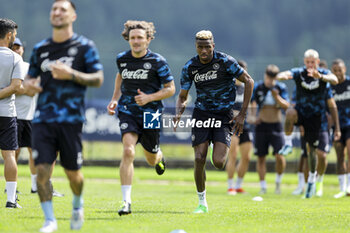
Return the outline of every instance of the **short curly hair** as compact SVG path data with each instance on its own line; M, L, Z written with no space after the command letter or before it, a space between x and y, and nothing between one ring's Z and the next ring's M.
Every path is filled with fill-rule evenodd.
M154 35L156 32L153 22L140 21L134 20L129 20L124 23L124 29L122 33L123 38L128 41L129 39L129 34L131 30L136 29L142 29L146 31L147 38L154 39L155 37Z
M198 32L197 32L195 36L196 40L210 40L214 41L214 38L212 32L208 30L202 30Z

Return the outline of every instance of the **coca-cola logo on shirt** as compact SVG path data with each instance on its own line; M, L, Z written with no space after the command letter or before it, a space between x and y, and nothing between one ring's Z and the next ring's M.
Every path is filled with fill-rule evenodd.
M202 74L197 73L194 78L195 83L196 82L200 82L205 81L212 80L217 78L217 71L213 71L211 70L206 73Z
M139 69L135 71L129 71L126 69L124 69L121 74L123 79L147 79L148 77L148 70L140 69Z

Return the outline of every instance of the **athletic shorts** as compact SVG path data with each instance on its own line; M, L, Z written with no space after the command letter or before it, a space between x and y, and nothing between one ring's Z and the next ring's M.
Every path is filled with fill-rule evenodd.
M160 137L160 130L158 129L144 129L143 126L143 119L141 118L136 118L131 115L123 113L124 112L119 112L118 117L120 121L120 125L119 125L121 130L122 136L126 133L131 132L138 134L138 140L141 144L145 150L151 153L156 153L159 151L160 147L159 139Z
M350 126L346 127L341 129L341 137L339 141L340 142L344 145L346 145L346 141L350 138Z
M63 167L68 170L77 170L81 168L83 162L82 151L82 123L71 124L67 123L36 123L32 125L32 142L33 156L36 165L45 163L49 164L53 164L57 157L57 151L59 151L60 158L60 162Z
M330 142L329 137L329 133L326 131L320 131L318 140L317 149L318 149L324 152L329 153L331 146L329 142ZM304 138L305 137L301 137L300 139L301 143L301 154L303 158L307 158L307 151L306 142Z
M3 150L17 150L18 148L17 129L17 122L16 117L0 117L0 149Z
M304 136L306 142L311 144L317 147L317 143L320 134L321 128L321 115L315 115L307 118L305 117L298 111L298 122L295 124L299 126L301 125L303 126L305 131Z
M240 145L246 142L252 142L252 135L249 128L245 126L244 127L243 132L239 137L239 145Z
M273 155L277 154L279 150L283 147L284 143L284 134L282 125L280 122L276 123L265 123L263 122L255 126L255 155L259 156L266 156L268 153L268 151L270 144L273 148Z
M202 121L204 126L205 126L206 122L210 122L208 127L198 127L196 123L192 129L192 147L196 146L207 141L215 143L216 142L221 142L225 144L230 148L231 139L233 127L233 123L229 123L233 117L233 110L213 112L209 111L204 111L194 108L192 116L192 121L194 118L198 122ZM214 127L217 126L214 122L221 122L221 127Z
M32 125L31 121L27 120L21 120L17 119L17 124L18 132L17 130L18 138L18 144L20 148L23 147L27 147L31 148L32 146L31 142L32 138Z

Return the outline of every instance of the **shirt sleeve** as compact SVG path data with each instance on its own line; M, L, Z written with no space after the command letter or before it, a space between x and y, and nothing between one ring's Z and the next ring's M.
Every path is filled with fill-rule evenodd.
M169 82L175 79L173 77L171 74L170 68L168 64L165 59L161 59L158 64L159 64L157 71L158 75L160 78L161 83L164 84Z
M14 54L14 67L11 79L19 79L24 80L24 78L26 74L26 67L24 62L23 61L22 57L17 54Z
M36 78L40 75L41 71L41 70L38 64L37 53L37 48L35 47L32 52L30 59L30 64L28 72L28 75L32 77L32 78Z
M244 71L244 69L243 68L239 66L238 62L231 56L227 56L227 57L224 61L226 65L227 69L227 71L231 74L236 78L240 76Z
M192 81L189 76L188 73L188 66L185 66L182 70L180 83L181 85L181 89L186 90L190 90L190 89L192 85Z
M90 41L87 46L86 52L85 52L84 56L86 68L87 73L94 73L98 71L103 70L103 67L99 60L100 59L98 51L94 43L95 42Z

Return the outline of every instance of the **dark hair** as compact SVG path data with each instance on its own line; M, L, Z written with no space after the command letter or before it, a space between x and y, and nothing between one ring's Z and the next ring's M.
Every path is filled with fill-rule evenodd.
M279 66L273 65L275 64L272 64L268 65L265 71L265 74L272 78L275 78L279 72L280 71L278 67Z
M0 18L0 39L4 39L7 33L10 32L14 32L14 30L18 28L17 24L13 21L9 19L5 18Z
M237 61L240 66L245 70L247 70L248 67L246 62L243 60L239 60Z
M322 59L321 61L320 59L319 66L319 67L327 69L328 67L327 61Z
M153 22L139 21L133 20L129 20L125 23L124 24L124 29L122 33L123 38L128 41L129 39L129 34L131 30L136 29L142 29L146 31L147 38L150 38L151 40L155 38L154 34L156 33L155 28Z
M345 67L345 63L344 60L343 60L339 58L338 58L334 60L333 59L332 66L334 65L338 65L343 64Z
M68 0L56 0L53 2L65 1L69 2L73 9L76 10L76 6L75 5L72 1Z

